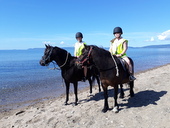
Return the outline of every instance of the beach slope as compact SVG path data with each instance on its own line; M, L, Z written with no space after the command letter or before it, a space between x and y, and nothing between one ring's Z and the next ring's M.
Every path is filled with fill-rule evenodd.
M0 118L0 128L49 128L72 128L70 127L79 128L166 128L170 127L170 82L169 84L170 76L170 64L164 66L139 73L135 75L137 79L135 83L134 91L136 95L132 98L129 97L129 87L126 85L124 85L125 95L125 99L117 99L120 106L120 110L119 113L115 113L111 110L105 113L101 113L104 103L103 96L103 92L99 93L96 85L93 89L93 96L88 96L89 92L89 88L79 91L79 104L73 107L74 97L73 93L70 97L69 104L70 105L64 106L65 96L60 97L51 99L26 107L13 110L9 112L5 112L1 113ZM112 108L114 103L113 94L113 89L109 86L109 107Z

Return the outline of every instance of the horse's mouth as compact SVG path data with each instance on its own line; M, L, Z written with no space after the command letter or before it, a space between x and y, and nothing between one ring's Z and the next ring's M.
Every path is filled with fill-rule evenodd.
M40 60L40 62L39 62L41 66L48 66L49 64L50 63L46 64L44 60Z

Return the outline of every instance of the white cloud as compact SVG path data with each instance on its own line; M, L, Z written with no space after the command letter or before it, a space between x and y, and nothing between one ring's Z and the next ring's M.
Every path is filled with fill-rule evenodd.
M49 41L45 41L41 43L45 44L54 45L57 43Z
M62 41L61 40L60 44L64 44L66 42Z
M151 37L150 41L155 41L154 37Z
M147 42L151 42L155 41L154 37L152 37L148 40L145 41Z
M158 39L161 40L170 40L170 30L168 30L164 32L159 35L158 34Z

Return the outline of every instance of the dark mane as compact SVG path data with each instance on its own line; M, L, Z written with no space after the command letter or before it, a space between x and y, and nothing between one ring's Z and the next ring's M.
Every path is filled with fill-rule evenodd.
M58 50L56 51L58 52L60 57L64 59L65 57L66 59L66 55L68 52L68 60L66 64L67 68L69 68L75 65L76 57L75 57L70 54L71 53L62 48L60 48L56 46L53 48Z
M61 51L65 51L65 52L69 53L69 57L73 58L71 59L76 59L77 57L71 55L71 53L62 48L55 46L57 48L61 50Z
M52 48L56 48L62 52L66 52L69 53L69 56L73 57L70 53L71 52L69 52L62 48L60 48L56 46ZM76 57L74 57L74 58L75 58Z
M110 56L110 52L107 50L103 48L99 47L95 45L88 45L91 46L95 49L96 49L100 52L105 56Z

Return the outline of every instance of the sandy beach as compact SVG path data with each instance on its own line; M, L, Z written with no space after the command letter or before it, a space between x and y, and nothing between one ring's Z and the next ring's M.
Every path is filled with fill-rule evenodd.
M124 99L118 99L119 107L119 113L115 113L111 110L113 106L114 99L113 98L113 88L109 86L109 103L110 111L103 113L101 111L103 107L104 102L103 97L103 91L99 93L98 91L98 87L96 86L93 87L93 96L89 96L89 88L84 89L78 92L79 102L78 106L73 106L74 98L73 94L70 95L69 105L64 106L65 96L63 95L57 98L50 98L40 102L28 106L5 112L1 112L0 117L0 128L63 128L119 128L170 128L170 87L169 83L170 77L170 64L163 66L146 71L135 74L136 78L134 89L135 95L132 99L129 96L129 87L126 85L124 85L125 97Z

